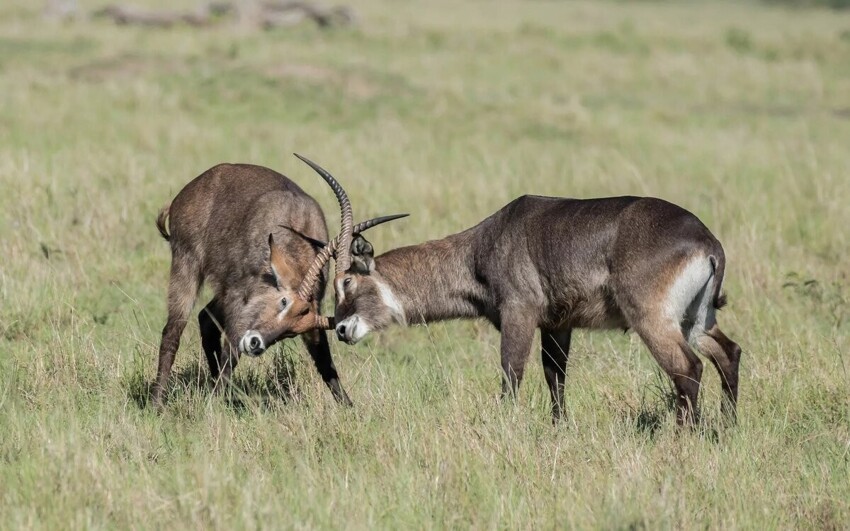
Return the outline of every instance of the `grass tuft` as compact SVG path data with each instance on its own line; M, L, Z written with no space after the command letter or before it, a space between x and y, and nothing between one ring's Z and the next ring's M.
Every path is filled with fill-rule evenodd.
M267 32L228 27L151 30L82 19L61 26L42 21L37 1L7 0L0 7L0 514L7 528L617 528L843 528L850 519L850 377L847 360L850 244L850 51L847 20L828 9L782 9L759 2L399 2L357 1L360 27L328 32L308 27ZM568 372L565 420L553 427L536 344L517 399L499 401L498 334L482 322L457 322L384 332L355 347L333 343L335 361L355 408L336 406L299 341L287 341L258 359L241 359L231 389L214 395L193 319L184 335L165 409L155 413L148 402L165 312L169 254L153 223L158 211L188 181L219 161L267 164L291 177L323 204L331 227L339 223L335 202L320 179L289 154L305 152L337 175L349 191L358 218L409 211L410 219L375 229L371 240L378 252L468 228L522 193L581 197L638 194L668 198L697 214L723 242L728 262L724 287L731 303L718 316L723 329L743 347L738 424L728 427L720 416L720 380L709 361L704 361L700 424L691 431L675 427L675 396L646 349L633 334L575 332ZM195 9L195 1L137 0L148 6Z

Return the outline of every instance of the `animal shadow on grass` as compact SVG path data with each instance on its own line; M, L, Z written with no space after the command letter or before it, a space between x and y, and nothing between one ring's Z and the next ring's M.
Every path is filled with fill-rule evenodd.
M258 370L246 370L234 375L229 387L224 391L227 406L237 412L242 412L259 407L263 409L269 409L279 405L285 405L299 398L301 391L296 380L296 362L298 358L291 349L282 348L274 350L271 365Z
M188 366L172 373L169 382L170 390L166 398L166 403L171 399L176 399L175 394L185 396L189 391L202 392L212 392L212 382L205 367L197 365ZM153 406L151 400L154 382L146 378L145 370L136 363L134 369L126 385L128 397L141 409Z
M630 406L621 414L624 424L632 424L636 432L646 436L650 439L654 439L663 429L667 419L676 414L677 396L672 383L662 371L656 371L654 382L645 388L639 406L635 408ZM693 428L700 436L714 442L719 441L719 433L717 429L710 426L701 418ZM697 410L702 410L702 402L700 398Z
M227 406L239 412L254 408L259 404L262 408L288 403L301 394L296 379L296 357L291 349L279 348L265 354L273 357L272 362L262 367L250 367L252 360L243 358L243 363L239 364L229 385L221 391L222 398ZM172 373L169 379L169 390L166 396L165 404L183 399L187 400L191 395L211 396L215 393L213 381L205 364L199 362L182 368ZM151 400L154 381L147 379L145 367L140 360L140 356L134 356L134 369L127 381L126 386L128 396L141 410L152 406Z

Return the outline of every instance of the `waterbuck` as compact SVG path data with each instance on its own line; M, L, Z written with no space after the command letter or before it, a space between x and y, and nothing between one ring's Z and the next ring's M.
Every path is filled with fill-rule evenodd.
M338 243L350 241L349 235L401 216L386 216L351 226L350 205L340 185L331 177L325 179L337 195L343 214L342 236L319 252L319 247L328 237L324 215L317 202L288 178L268 168L245 164L220 164L206 171L185 186L172 201L160 211L156 224L162 236L170 243L172 258L168 295L168 318L162 333L157 377L153 391L153 404L160 406L182 333L203 283L211 284L215 296L198 315L202 344L212 377L220 383L228 380L240 354L258 356L279 339L293 337L300 334L321 376L338 402L351 403L340 383L324 330L333 329L333 321L319 313L327 276L327 260ZM222 330L228 338L222 346Z
M695 345L719 370L724 396L722 411L733 421L735 417L741 349L717 325L716 312L726 303L721 291L726 259L720 243L697 217L677 205L656 198L620 197L583 200L525 195L516 199L474 227L439 240L398 248L374 258L372 246L359 235L339 253L350 251L334 280L336 299L336 335L350 344L393 323L409 325L459 318L487 318L501 333L502 394L515 394L522 379L536 328L542 331L542 365L551 396L553 418L557 420L563 411L565 374L573 328L635 330L673 382L677 395L677 422L694 422L703 365L690 346Z

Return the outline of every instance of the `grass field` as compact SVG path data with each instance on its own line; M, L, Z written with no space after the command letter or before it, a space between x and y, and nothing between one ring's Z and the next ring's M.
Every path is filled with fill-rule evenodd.
M3 528L663 528L850 528L850 132L850 14L825 10L787 10L755 3L490 1L356 2L360 26L326 33L309 26L266 32L237 27L159 30L119 27L95 20L59 25L42 21L39 2L5 0L0 7L0 507ZM580 197L637 194L665 197L696 213L726 246L729 307L719 316L724 330L743 347L739 426L725 429L719 421L719 379L707 366L702 395L703 423L696 432L677 430L666 381L637 337L620 333L577 333L569 368L566 422L553 428L538 354L533 356L516 404L499 402L498 334L483 323L461 322L384 332L353 348L334 341L334 355L355 409L336 407L299 342L289 341L236 369L236 399L211 395L194 321L184 335L168 406L160 416L144 404L155 371L170 257L153 224L156 213L187 181L219 161L267 164L292 177L322 203L333 226L339 220L333 196L319 178L290 154L303 153L331 170L348 188L358 217L409 211L412 218L374 230L370 238L378 251L464 230L523 192Z

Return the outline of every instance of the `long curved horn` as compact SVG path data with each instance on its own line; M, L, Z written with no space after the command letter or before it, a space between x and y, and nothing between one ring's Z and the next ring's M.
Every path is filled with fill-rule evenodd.
M336 250L339 246L341 241L341 234L326 244L317 255L298 289L298 296L303 300L310 300L314 288L324 266L331 257L335 255ZM359 223L353 227L352 234L358 234L378 225L391 221L409 216L409 214L397 214L395 215L383 216L370 219Z
M376 226L394 220L404 218L410 215L406 213L404 214L399 214L377 217L361 222L354 226L352 233L354 234L358 234Z
M382 216L370 219L359 223L353 227L352 234L358 234L376 226L384 223L409 216L409 214L396 214L394 215ZM336 236L325 248L329 251L333 257L336 257L336 251L340 248L341 242L340 236Z
M334 177L321 167L307 158L295 153L294 155L307 164L323 178L327 182L334 192L340 205L341 215L341 228L339 236L341 239L340 243L345 251L337 258L336 265L336 274L338 275L347 271L350 265L350 246L353 236L352 232L353 228L353 213L350 201L342 186L338 183Z
M335 327L335 322L334 317L325 316L320 314L316 316L316 322L315 327L319 330L333 330Z

